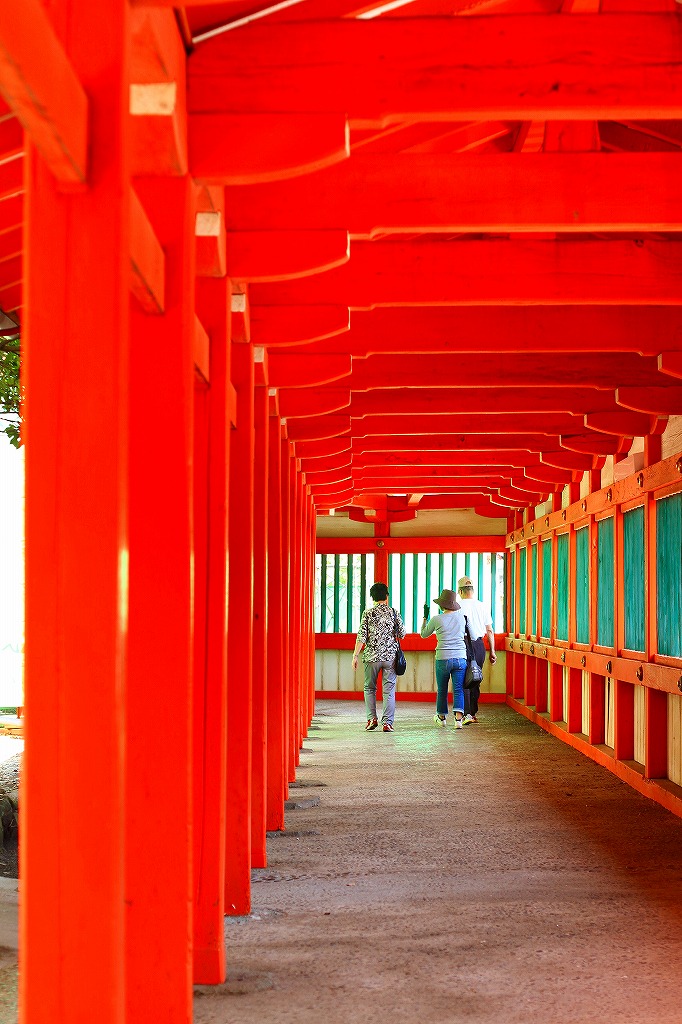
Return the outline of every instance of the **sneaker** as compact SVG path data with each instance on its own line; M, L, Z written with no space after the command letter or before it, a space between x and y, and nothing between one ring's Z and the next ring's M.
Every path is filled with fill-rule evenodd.
M462 718L455 718L455 720L454 725L456 729L462 729L463 727L463 722Z
M378 724L377 718L369 718L365 727L365 731L372 731L377 728Z
M463 725L466 725L474 722L475 720L474 716L473 716L469 714L465 715L462 721Z
M446 727L446 718L436 714L433 718L435 724L440 727Z
M386 723L383 723L383 731L388 733L392 733L394 730L393 724L388 722L384 722Z

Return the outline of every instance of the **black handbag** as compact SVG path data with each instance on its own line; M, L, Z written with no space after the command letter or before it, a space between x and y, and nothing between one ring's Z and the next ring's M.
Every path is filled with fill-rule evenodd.
M395 636L397 647L394 664L394 669L396 676L401 676L405 674L407 666L405 656L400 644L400 640L397 636ZM396 632L397 634L397 616L394 609L392 609L394 617Z
M473 640L470 631L467 617L465 614L465 628L464 637L467 659L467 666L464 681L464 688L469 688L478 686L482 682L483 674L481 668L476 661Z

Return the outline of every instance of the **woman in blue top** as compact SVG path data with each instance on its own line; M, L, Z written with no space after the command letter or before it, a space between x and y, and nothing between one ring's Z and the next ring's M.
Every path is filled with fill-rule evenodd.
M437 688L437 703L434 721L439 727L445 727L448 713L448 690L450 678L452 680L454 721L455 727L460 730L463 726L464 698L463 685L467 664L464 638L465 628L465 618L456 599L455 591L443 589L439 597L433 601L440 606L442 613L427 620L428 605L424 605L424 618L420 633L423 639L435 633L438 641L435 653L435 665Z

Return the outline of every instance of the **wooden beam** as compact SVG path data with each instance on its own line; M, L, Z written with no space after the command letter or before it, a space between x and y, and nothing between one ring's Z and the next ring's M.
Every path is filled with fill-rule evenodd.
M682 54L676 13L662 14L573 15L559 18L554 14L529 17L490 15L484 18L351 19L275 25L263 21L250 26L248 33L229 32L199 44L189 60L189 102L191 111L300 112L346 111L351 118L378 122L411 118L458 121L496 119L527 120L575 119L682 118Z
M248 186L228 189L228 226L236 230L348 228L354 238L409 232L478 233L541 232L653 232L682 230L682 208L678 190L682 153L621 154L584 153L496 154L359 154L314 176L262 186Z
M682 305L682 243L667 241L516 241L503 240L425 241L416 246L403 242L353 242L350 261L347 265L304 281L252 286L251 299L257 305L345 304L352 308L368 309L378 305L620 305Z
M276 351L270 355L270 387L310 387L342 379L351 373L351 357L341 353L311 360L302 355L282 356Z
M593 353L579 360L559 359L549 353L538 354L528 363L511 355L496 353L493 360L487 353L487 362L483 366L480 355L451 353L431 362L420 355L401 355L389 360L379 356L370 356L365 359L353 359L351 387L354 392L388 389L450 388L454 399L458 388L570 387L574 384L578 387L604 388L613 391L618 386L660 386L666 379L659 374L657 360L653 357ZM277 356L283 365L300 357L286 354Z
M494 417L507 413L516 413L521 410L527 413L567 413L583 415L588 412L619 412L614 391L598 390L592 387L559 387L546 388L527 387L491 388L481 387L446 389L405 389L400 396L400 413L404 415L460 413L468 416L490 414ZM388 389L352 393L350 412L355 417L388 415L396 412L395 396Z
M280 415L287 419L305 416L312 416L335 412L349 407L351 402L350 389L316 387L312 388L290 388L279 390L279 407Z
M151 224L135 190L131 187L130 206L130 290L144 311L151 314L159 314L164 312L165 304L165 255Z
M186 54L174 12L138 8L131 11L131 74L130 97L132 164L134 176L159 175L178 176L187 173Z
M226 277L226 257L225 200L224 189L215 186L200 188L197 199L197 210L195 220L196 254L196 264L197 276L218 277Z
M83 183L87 178L88 104L86 94L40 0L23 0L22 4L5 4L0 22L0 92L21 123L57 180L66 184Z
M277 346L302 344L347 333L350 326L350 314L347 306L336 305L290 307L289 306L273 307L263 306L251 308L251 337L254 344Z
M671 384L666 387L625 387L616 389L616 400L619 405L625 408L656 415L682 415L682 387Z
M493 351L523 354L546 352L549 338L554 353L601 352L635 352L652 356L667 350L678 351L682 343L682 310L675 307L659 306L636 307L628 306L565 306L537 305L532 307L508 306L501 308L486 306L393 307L353 311L350 329L343 340L343 349L354 355L363 356L382 353L432 353ZM279 317L296 313L295 307L257 306L251 316L265 317L274 325ZM338 349L337 342L318 343L309 352L328 352ZM300 307L299 316L307 308Z
M283 281L310 276L342 266L349 260L349 239L347 230L325 231L228 231L226 239L226 258L228 274L233 278L250 282Z
M229 112L225 113L195 113L189 118L188 135L190 172L195 179L203 182L230 185L255 185L312 173L347 159L350 155L349 131L345 115L341 113L307 114Z

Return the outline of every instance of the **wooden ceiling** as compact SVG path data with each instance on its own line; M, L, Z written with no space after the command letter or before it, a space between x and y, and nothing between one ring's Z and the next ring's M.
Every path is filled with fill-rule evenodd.
M190 5L176 11L175 64L165 61L163 75L177 84L189 146L168 145L160 117L138 116L133 163L135 174L184 173L186 168L204 188L204 206L223 217L225 260L209 272L226 272L245 296L239 330L258 348L264 382L272 390L319 510L350 506L362 518L409 519L417 509L474 508L482 515L500 517L548 499L609 456L625 455L633 438L661 434L668 416L682 413L682 7L675 0L413 0L402 4L355 5L350 0L303 0L269 5L245 1ZM19 322L22 302L22 131L15 117L0 105L0 310ZM134 7L133 81L149 87L158 80L161 1Z

